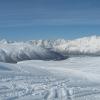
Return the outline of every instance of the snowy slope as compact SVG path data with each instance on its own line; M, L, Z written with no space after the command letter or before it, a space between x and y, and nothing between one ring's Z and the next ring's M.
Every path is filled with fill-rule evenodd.
M35 60L19 62L16 64L0 63L0 100L100 100L100 70L99 66L100 66L99 60L100 62L100 57L74 57L66 60L60 61L47 61ZM6 71L5 69L6 67Z

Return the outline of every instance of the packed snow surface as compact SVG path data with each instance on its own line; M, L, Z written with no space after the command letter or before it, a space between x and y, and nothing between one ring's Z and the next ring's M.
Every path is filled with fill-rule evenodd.
M100 57L72 57L70 58L65 60L59 61L50 61L34 60L22 61L15 64L4 63L0 62L0 100L100 100Z

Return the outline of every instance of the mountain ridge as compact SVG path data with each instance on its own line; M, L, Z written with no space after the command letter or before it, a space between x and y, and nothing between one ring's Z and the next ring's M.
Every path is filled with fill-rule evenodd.
M100 56L100 37L98 36L90 36L92 37L87 37L71 40L58 39L56 40L34 40L23 42L14 42L5 40L1 40L0 43L0 61L7 62L16 62L24 60L61 60L69 58L67 57L73 55L77 56L79 55Z

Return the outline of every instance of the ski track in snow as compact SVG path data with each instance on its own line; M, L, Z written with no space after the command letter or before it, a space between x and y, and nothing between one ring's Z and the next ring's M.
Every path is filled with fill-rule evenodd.
M99 60L100 62L100 57L74 57L76 58L71 58L67 60L61 61L47 61L35 60L19 62L20 63L14 64L0 63L0 100L100 100L100 73L99 75L100 70L99 65L100 67Z

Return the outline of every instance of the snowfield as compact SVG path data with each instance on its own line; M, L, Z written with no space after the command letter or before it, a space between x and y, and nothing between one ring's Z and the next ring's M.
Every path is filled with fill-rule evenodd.
M59 61L52 61L32 60L18 62L17 64L2 63L1 61L0 66L0 100L100 100L100 65L99 60L100 62L100 57L72 57L70 58L65 60Z

